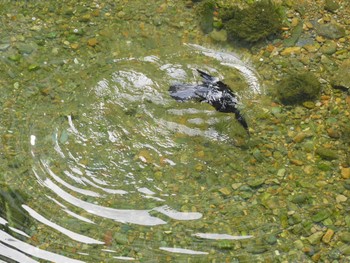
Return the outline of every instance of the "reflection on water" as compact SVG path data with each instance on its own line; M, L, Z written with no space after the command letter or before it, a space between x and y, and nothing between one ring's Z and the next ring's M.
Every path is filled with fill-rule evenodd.
M214 252L205 245L205 240L218 240L236 242L254 237L246 234L240 235L241 230L217 233L216 226L210 231L212 223L207 218L208 208L204 209L211 196L199 192L193 179L189 180L189 185L181 188L179 184L184 184L193 171L200 171L199 158L195 163L191 160L196 142L191 146L190 137L200 140L229 142L235 139L227 131L217 129L216 125L226 121L233 122L234 117L219 114L206 106L194 108L194 103L178 104L170 98L167 91L170 84L179 81L197 81L196 68L218 73L217 69L201 63L201 59L213 59L212 64L219 63L238 70L235 74L242 74L247 84L245 94L261 92L255 71L233 54L220 52L196 45L186 45L183 52L187 53L182 62L180 58L162 58L154 55L138 58L119 59L114 61L116 72L100 80L79 95L80 111L50 121L50 125L45 125L45 115L32 126L28 139L33 162L31 169L32 180L36 178L36 183L30 183L41 195L39 200L20 205L27 215L42 226L34 231L40 237L42 228L60 239L58 249L66 242L76 247L73 242L79 244L76 251L84 261L91 261L85 256L110 257L120 260L152 259L155 255L160 259L164 253L181 256L206 256ZM34 247L3 232L2 256L25 262L37 262L26 255L56 262L81 262L54 253L39 249L32 251ZM27 238L32 236L18 230L13 230ZM151 247L151 251L145 252L146 247ZM193 56L199 61L194 63ZM92 253L91 245L95 246Z
M0 241L3 243L0 243L1 253L0 255L13 260L17 262L30 262L28 263L40 262L35 260L30 257L26 255L28 255L53 262L63 262L72 263L85 262L83 261L73 259L43 250L17 239L5 232L0 229Z

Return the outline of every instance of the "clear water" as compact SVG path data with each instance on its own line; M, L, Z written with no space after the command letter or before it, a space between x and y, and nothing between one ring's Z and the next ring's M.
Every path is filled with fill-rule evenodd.
M269 156L269 148L286 155L285 131L271 125L265 113L269 105L264 96L264 87L249 57L244 51L215 46L196 29L193 12L176 1L156 1L152 3L133 1L40 3L28 1L2 4L6 14L3 19L4 35L1 57L4 76L0 83L3 93L1 97L1 129L2 137L0 221L0 261L13 262L249 262L309 261L296 242L300 235L309 235L311 222L295 222L296 230L288 232L294 211L303 219L309 219L312 212L331 207L320 193L301 206L289 201L291 196L315 191L314 179L300 176L300 167L288 166L288 161L277 155ZM192 102L178 103L169 96L168 87L175 82L199 83L198 68L226 81L239 95L242 103L240 107L253 133L250 140L233 115L216 112L210 105ZM33 50L28 53L19 44L35 44ZM92 37L99 41L96 46L87 43ZM298 179L285 176L286 171ZM274 158L285 162L274 162Z

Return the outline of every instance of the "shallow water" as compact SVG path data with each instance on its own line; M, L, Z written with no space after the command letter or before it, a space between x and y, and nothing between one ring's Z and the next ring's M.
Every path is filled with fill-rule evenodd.
M120 262L132 260L138 262L251 262L308 261L309 259L300 248L299 236L312 234L310 216L320 211L330 215L333 209L322 193L316 194L315 178L302 176L301 168L290 166L285 157L288 152L284 125L277 126L268 121L264 86L249 56L242 50L214 46L194 28L195 21L190 9L172 1L148 3L123 1L102 3L37 3L28 1L8 4L2 22L5 29L1 54L2 70L6 73L0 83L3 93L1 97L1 129L2 137L0 221L0 259L10 262ZM248 138L245 131L236 121L233 115L216 112L210 105L192 102L178 103L168 95L168 87L176 82L195 83L200 81L197 68L226 81L239 95L241 102L240 108L247 120L252 132L252 138ZM294 196L305 197L298 206L294 201ZM292 119L286 125L293 126L300 121ZM336 214L333 221L340 220L341 214ZM268 151L274 148L273 157ZM99 42L93 46L94 37Z
M118 59L112 62L117 70L99 80L94 85L85 88L77 94L72 107L77 107L76 111L64 116L53 117L48 110L31 117L29 135L29 151L33 161L30 172L31 180L27 183L35 189L36 200L21 206L35 220L58 232L56 237L65 245L64 237L83 244L98 244L92 253L89 245L76 252L91 254L96 258L104 258L107 252L109 258L127 257L142 260L166 257L164 251L185 259L192 255L196 258L205 257L209 254L214 258L221 258L211 249L213 240L247 240L254 237L240 229L233 229L229 226L222 228L213 224L214 216L209 206L213 203L213 189L220 187L215 183L222 172L222 152L229 151L232 159L241 155L242 150L234 146L234 139L226 126L220 131L214 127L227 121L233 123L229 128L242 129L232 116L217 113L208 106L191 103L179 104L168 95L169 83L189 80L194 77L196 68L204 68L200 60L209 59L200 51L184 46L179 49L188 56L189 60L180 55L172 55L170 59L153 56ZM255 90L246 83L246 94L252 96ZM189 63L194 55L199 62ZM52 221L52 210L58 213ZM234 171L227 167L227 175ZM240 160L234 165L245 165ZM206 66L206 71L216 71ZM221 62L214 59L210 64ZM244 138L244 129L239 135Z

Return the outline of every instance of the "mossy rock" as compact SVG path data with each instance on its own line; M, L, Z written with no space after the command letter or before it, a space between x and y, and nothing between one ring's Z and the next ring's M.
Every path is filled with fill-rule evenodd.
M214 0L205 0L198 4L197 11L198 16L199 14L200 22L200 27L203 32L207 34L211 32L213 29L214 18L213 16L214 10L215 12L216 5Z
M275 4L270 0L264 0L258 1L248 5L245 9L240 9L237 5L223 11L221 17L224 23L224 27L232 37L240 39L249 42L256 42L278 32L282 26L282 17L279 6Z
M316 154L319 155L322 159L327 160L333 160L338 159L338 155L336 151L322 147L320 147L316 149Z
M320 92L321 87L319 82L315 75L309 72L305 73L294 73L290 72L288 76L283 79L276 86L278 99L284 104L290 105L295 104L299 104L306 101L310 101L316 99Z
M25 204L26 195L16 190L11 189L9 186L3 183L0 183L0 217L4 218L8 223L11 226L24 230L29 224L31 220L27 213L23 209L20 205Z
M332 12L334 12L338 9L339 9L340 6L339 3L334 0L325 0L325 7L324 5L325 10Z

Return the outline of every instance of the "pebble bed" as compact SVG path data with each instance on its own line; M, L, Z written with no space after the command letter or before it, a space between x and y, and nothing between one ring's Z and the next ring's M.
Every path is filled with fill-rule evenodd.
M217 145L217 141L203 143L200 137L190 141L180 134L174 135L180 143L186 142L189 146L179 154L184 165L154 167L163 162L146 150L135 153L135 161L142 160L148 166L143 173L152 173L157 182L168 181L167 187L175 193L181 193L182 206L179 211L205 211L205 221L182 224L176 222L146 233L142 228L122 226L115 231L108 230L108 222L101 222L98 229L86 228L81 231L95 237L102 233L105 244L123 252L126 257L133 257L140 261L152 255L152 251L146 252L139 248L154 243L167 246L175 243L184 247L194 244L200 249L207 246L185 234L188 228L199 232L226 233L234 235L254 235L255 239L236 242L224 240L211 243L207 262L278 262L348 262L350 258L350 94L350 3L346 1L313 1L300 0L285 2L286 20L280 37L257 43L250 49L234 48L250 59L260 77L266 92L251 100L244 99L251 135L249 140L240 133L233 134L236 146ZM26 131L31 121L26 113L52 107L52 117L79 112L77 106L66 107L62 101L71 103L75 94L81 92L82 86L97 80L96 69L102 72L113 72L113 59L142 55L146 51L160 55L164 46L170 49L187 42L230 49L224 30L205 35L199 30L193 1L119 1L94 1L86 3L73 1L16 1L0 4L3 14L0 21L3 29L0 35L0 71L4 73L0 83L2 94L0 98L1 111L0 130L2 135L0 168L2 173L0 180L27 192L25 181L18 184L17 174L26 174L31 164L28 154ZM276 86L289 69L315 73L322 86L321 95L314 101L308 101L296 106L285 106L276 99ZM40 227L30 229L34 233L26 242L44 249L57 251L64 250L71 256L78 250L87 251L92 248L85 245L77 248L61 239L51 246L52 232ZM200 257L184 258L174 257L164 252L155 256L162 262L202 262ZM108 253L95 252L91 260L109 257ZM132 50L127 41L134 42ZM240 152L240 160L233 159ZM67 219L62 225L71 224ZM106 200L106 206L114 200Z

